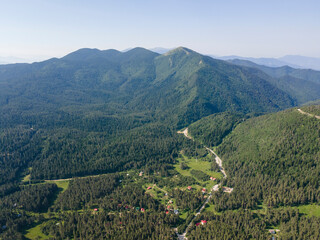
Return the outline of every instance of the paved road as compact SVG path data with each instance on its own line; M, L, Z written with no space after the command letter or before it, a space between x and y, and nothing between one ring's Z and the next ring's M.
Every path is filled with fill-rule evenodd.
M179 240L187 240L187 238L185 237L189 229L192 225L194 219L205 209L205 205L208 203L212 196L212 192L217 191L219 190L219 186L222 184L220 183L213 186L210 193L208 197L189 224L183 233L184 234L179 234L177 231L177 229L175 229ZM222 165L222 161L215 152L211 149L205 146L206 149L212 153L215 157L216 162L218 165L221 172L223 173L225 179L227 176L227 175ZM183 131L178 131L178 133L183 134L184 134L186 138L193 140L193 138L192 137L188 135L188 128L187 128Z

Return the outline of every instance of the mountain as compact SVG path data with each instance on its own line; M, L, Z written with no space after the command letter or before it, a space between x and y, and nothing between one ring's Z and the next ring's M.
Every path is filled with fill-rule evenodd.
M0 57L0 64L5 64L22 63L31 63L36 61L35 59L23 58L11 56L9 57ZM44 57L42 56L40 56L37 58L44 59Z
M277 58L254 58L250 57L232 56L225 56L221 57L213 56L211 57L223 60L235 60L237 59L250 61L257 64L266 66L271 67L279 67L288 66L293 68L306 69L320 70L320 58L315 58L302 56L294 55L288 55L283 57Z
M215 58L228 61L229 60L234 60L238 59L241 60L245 60L250 61L257 64L266 66L271 67L276 67L289 66L295 68L302 68L300 65L292 64L283 60L275 58L259 58L245 57L237 56L232 55L232 56L214 57Z
M316 229L308 232L308 239L317 239L320 224L313 217L310 221L293 209L295 204L308 204L305 208L309 209L319 200L318 181L318 121L293 109L280 112L297 104L299 94L305 94L305 89L290 91L278 82L285 76L317 84L316 73L264 69L239 65L205 56L184 47L179 47L161 55L143 48L135 48L125 52L114 50L80 49L65 56L31 64L0 65L0 239L30 239L43 238L66 239L176 239L178 231L181 235L190 223L188 239L199 239L199 234L206 239L212 237L236 239L269 239L269 226L278 226L284 233L299 229L304 233L305 228ZM223 160L223 166L228 174L226 179L216 158L209 147L216 147ZM193 141L177 131L189 126ZM302 109L314 113L318 112L317 108ZM197 227L201 220L206 227ZM196 215L201 206L204 211Z
M233 60L230 60L231 63L261 70L269 76L271 76L271 78L266 77L266 79L275 86L284 91L297 100L298 104L302 104L307 102L316 100L320 98L320 71L317 71L309 69L297 69L286 66L282 67L273 68L261 65L256 64L246 60L242 60L237 59Z
M319 182L318 178L320 173L320 150L319 146L320 132L320 120L315 117L303 114L295 108L284 111L260 116L237 122L235 115L228 114L224 116L217 114L202 119L192 125L196 142L199 136L201 140L210 141L210 138L204 138L199 132L204 131L205 136L224 134L225 130L230 129L229 133L216 148L218 155L221 159L228 176L221 184L234 190L229 195L222 191L213 193L213 199L209 201L210 208L194 220L201 223L201 219L206 219L206 227L192 228L189 232L188 239L210 239L210 236L232 236L232 239L246 239L247 234L240 235L246 231L245 225L254 224L255 228L251 233L254 238L268 239L275 235L282 239L288 239L296 237L303 239L318 237L320 233L311 225L315 224L319 226L320 222L319 214L309 214L315 213L315 209L319 209L320 195ZM302 108L306 113L320 113L320 105ZM263 229L277 229L267 235L263 236ZM238 219L234 221L237 231L230 227L231 219ZM215 145L216 138L211 138L212 144ZM209 212L213 206L216 212Z
M320 191L316 180L320 172L319 161L320 161L319 134L320 121L316 118L303 114L296 109L291 109L285 111L266 115L250 119L239 124L223 141L217 150L222 159L229 174L228 184L237 189L234 200L241 202L248 201L247 207L253 208L261 202L269 206L279 206L311 203L320 201ZM307 107L302 109L308 112L312 107ZM314 195L308 195L306 191L311 191ZM319 110L319 106L313 108Z
M178 48L163 55L141 48L136 48L124 53L114 50L101 51L96 49L82 49L72 53L60 59L51 59L40 63L2 66L0 68L0 78L3 85L1 92L2 109L8 113L12 106L23 108L21 101L25 108L31 108L36 111L45 106L49 109L55 108L56 110L62 107L70 110L77 106L77 111L94 104L106 107L117 106L121 109L131 110L136 112L155 111L157 116L164 116L179 126L183 126L204 116L217 112L229 110L249 112L265 112L283 109L294 105L294 100L288 95L270 84L255 73L251 72L244 68L204 56L185 48Z
M279 60L284 61L288 63L300 66L303 68L310 69L319 70L320 72L320 58L308 57L296 55L286 55L288 56L280 57Z
M172 50L173 50L173 48L169 48L155 47L156 48L152 48L148 50L161 54L162 54L166 53Z

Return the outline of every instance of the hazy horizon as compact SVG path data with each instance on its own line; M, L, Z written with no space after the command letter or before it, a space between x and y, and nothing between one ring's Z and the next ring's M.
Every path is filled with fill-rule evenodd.
M204 54L222 56L235 55L249 57L279 57L287 55L299 55L320 58L320 49L318 44L320 40L320 16L318 12L320 1L311 0L304 2L298 0L288 1L275 1L259 2L251 0L239 1L231 0L226 2L203 0L195 2L190 0L152 2L144 0L132 1L125 0L116 2L96 0L90 1L50 1L32 0L28 1L14 0L4 0L1 5L0 21L4 23L0 31L1 35L0 44L0 56L10 56L33 59L43 59L53 57L60 57L81 48L116 49L120 50L140 46L148 49L156 47L172 48L176 46L183 46Z

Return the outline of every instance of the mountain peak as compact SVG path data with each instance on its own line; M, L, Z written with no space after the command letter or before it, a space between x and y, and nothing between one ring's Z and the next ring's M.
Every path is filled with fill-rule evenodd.
M194 51L184 47L180 46L180 47L174 49L162 55L166 55L165 56L174 54L179 53L183 53L187 55L194 53L197 53L195 52Z

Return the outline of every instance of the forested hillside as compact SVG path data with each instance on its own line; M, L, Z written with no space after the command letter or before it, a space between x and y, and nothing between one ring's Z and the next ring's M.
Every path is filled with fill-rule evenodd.
M298 104L302 104L310 101L314 101L320 99L320 71L316 71L311 69L296 69L288 66L278 67L274 68L256 64L252 62L244 60L235 59L228 62L242 66L248 67L252 69L258 69L271 77L265 77L266 80L278 88L284 91L297 100Z
M217 207L221 209L233 209L241 207L248 208L253 208L262 203L271 207L320 202L320 194L319 181L318 177L320 173L320 123L319 119L302 114L295 109L291 109L286 111L250 119L239 125L234 130L223 142L217 149L218 153L224 161L225 166L230 176L227 180L227 184L234 187L234 192L230 198L225 202L220 198L216 199Z
M207 199L206 217L213 229L207 231L232 237L246 235L263 238L270 221L262 222L252 213L244 214L242 208L254 211L261 205L271 208L319 202L320 195L318 179L319 171L319 120L300 113L295 109L275 114L259 116L293 107L304 100L296 96L305 94L303 88L298 94L275 84L278 79L260 70L236 65L201 55L189 49L180 47L162 55L138 47L124 53L114 50L81 49L64 57L31 64L0 65L0 239L173 239L191 223L190 238L196 238L194 216ZM208 147L216 147L229 177L225 179L215 155ZM189 126L192 140L176 132ZM236 225L244 219L247 225L232 230L227 226L231 222ZM306 107L313 115L318 112L317 107ZM234 187L232 194L224 192L223 187ZM211 191L215 185L219 190L211 197ZM221 230L217 229L217 222L223 222ZM254 223L259 225L253 230L249 229ZM240 213L226 213L235 210Z

